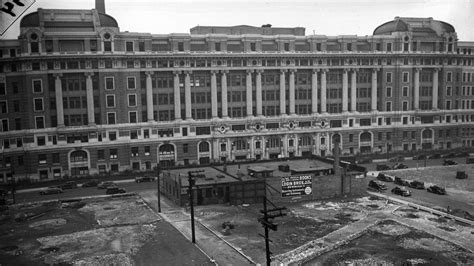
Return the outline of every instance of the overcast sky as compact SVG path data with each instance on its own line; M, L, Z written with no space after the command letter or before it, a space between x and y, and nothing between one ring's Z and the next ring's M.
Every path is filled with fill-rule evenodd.
M267 0L135 0L128 1L122 0L105 0L106 12L117 20L121 31L139 32L159 34L178 33L189 33L189 29L197 25L206 26L220 26L245 25L260 26L264 24L271 24L275 27L306 27L306 36L315 33L329 36L342 35L372 35L375 28L385 22L393 20L395 16L406 17L432 17L436 20L442 20L454 26L460 41L474 41L474 0L322 0L298 0L294 1L286 0L273 1ZM25 14L35 11L39 8L52 9L91 9L95 7L95 0L36 0L36 2ZM3 38L18 38L20 18L6 33Z

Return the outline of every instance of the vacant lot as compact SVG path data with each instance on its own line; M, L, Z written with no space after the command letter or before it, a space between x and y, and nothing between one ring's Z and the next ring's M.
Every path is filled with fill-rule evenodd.
M336 249L321 255L321 256L306 263L309 265L319 264L326 265L346 265L350 264L363 265L412 265L417 264L456 265L472 265L474 262L474 255L468 251L447 241L443 240L425 232L411 228L390 220L386 220L373 227L366 231L363 235Z
M25 205L13 205L0 213L0 260L7 265L17 264L30 265L53 264L98 265L117 265L152 264L158 260L167 264L208 264L209 260L184 239L182 235L152 212L138 196L132 195L124 197L80 200L72 202L65 202L53 201L45 203L33 203ZM182 256L189 253L189 257Z

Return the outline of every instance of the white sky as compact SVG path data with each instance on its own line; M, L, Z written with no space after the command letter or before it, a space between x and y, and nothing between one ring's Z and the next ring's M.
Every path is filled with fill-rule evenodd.
M244 25L260 26L264 24L271 24L275 27L306 27L306 36L313 33L331 36L340 35L372 35L375 28L388 21L393 20L395 16L406 17L432 17L436 20L446 21L455 27L459 41L474 41L474 0L340 0L280 0L276 1L264 0L132 0L105 0L106 12L117 20L121 31L137 32L158 34L179 33L189 33L189 29L197 25L206 26L221 26ZM95 7L95 0L36 0L36 2L25 14L35 11L39 8L52 9L91 9ZM15 39L18 35L20 18L1 38Z

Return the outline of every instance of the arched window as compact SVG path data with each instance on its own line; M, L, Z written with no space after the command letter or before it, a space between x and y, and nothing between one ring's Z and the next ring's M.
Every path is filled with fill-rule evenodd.
M174 152L174 146L170 144L165 144L160 146L159 151L161 153L170 153Z
M422 138L425 139L431 139L433 135L433 134L432 130L428 129L424 129L426 130L423 130L422 134Z
M210 150L210 146L208 142L201 142L199 145L199 152L209 152Z
M365 132L361 134L360 137L360 142L371 142L372 138L372 136L369 132Z
M88 156L86 152L82 150L75 150L77 151L73 151L70 156L70 161L73 162L83 162L88 160Z

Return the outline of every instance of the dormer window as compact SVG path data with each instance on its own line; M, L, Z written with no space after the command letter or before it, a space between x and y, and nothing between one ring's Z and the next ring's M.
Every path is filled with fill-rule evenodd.
M133 42L126 42L126 51L129 52L133 52Z
M107 52L112 52L112 37L110 33L105 33L103 36L103 43L104 45L103 50ZM91 51L97 51L97 44L94 40L93 42L92 40L90 44L91 48ZM95 46L94 43L94 41L95 42Z
M31 53L39 53L39 44L38 40L39 38L37 34L36 33L32 33L30 36L30 43Z
M251 44L250 42L250 50L252 51L256 51L256 43L252 42Z
M284 51L290 51L290 47L289 43L284 43Z
M184 43L182 42L178 42L178 51L184 51Z
M217 42L215 44L215 51L221 51L221 43Z

